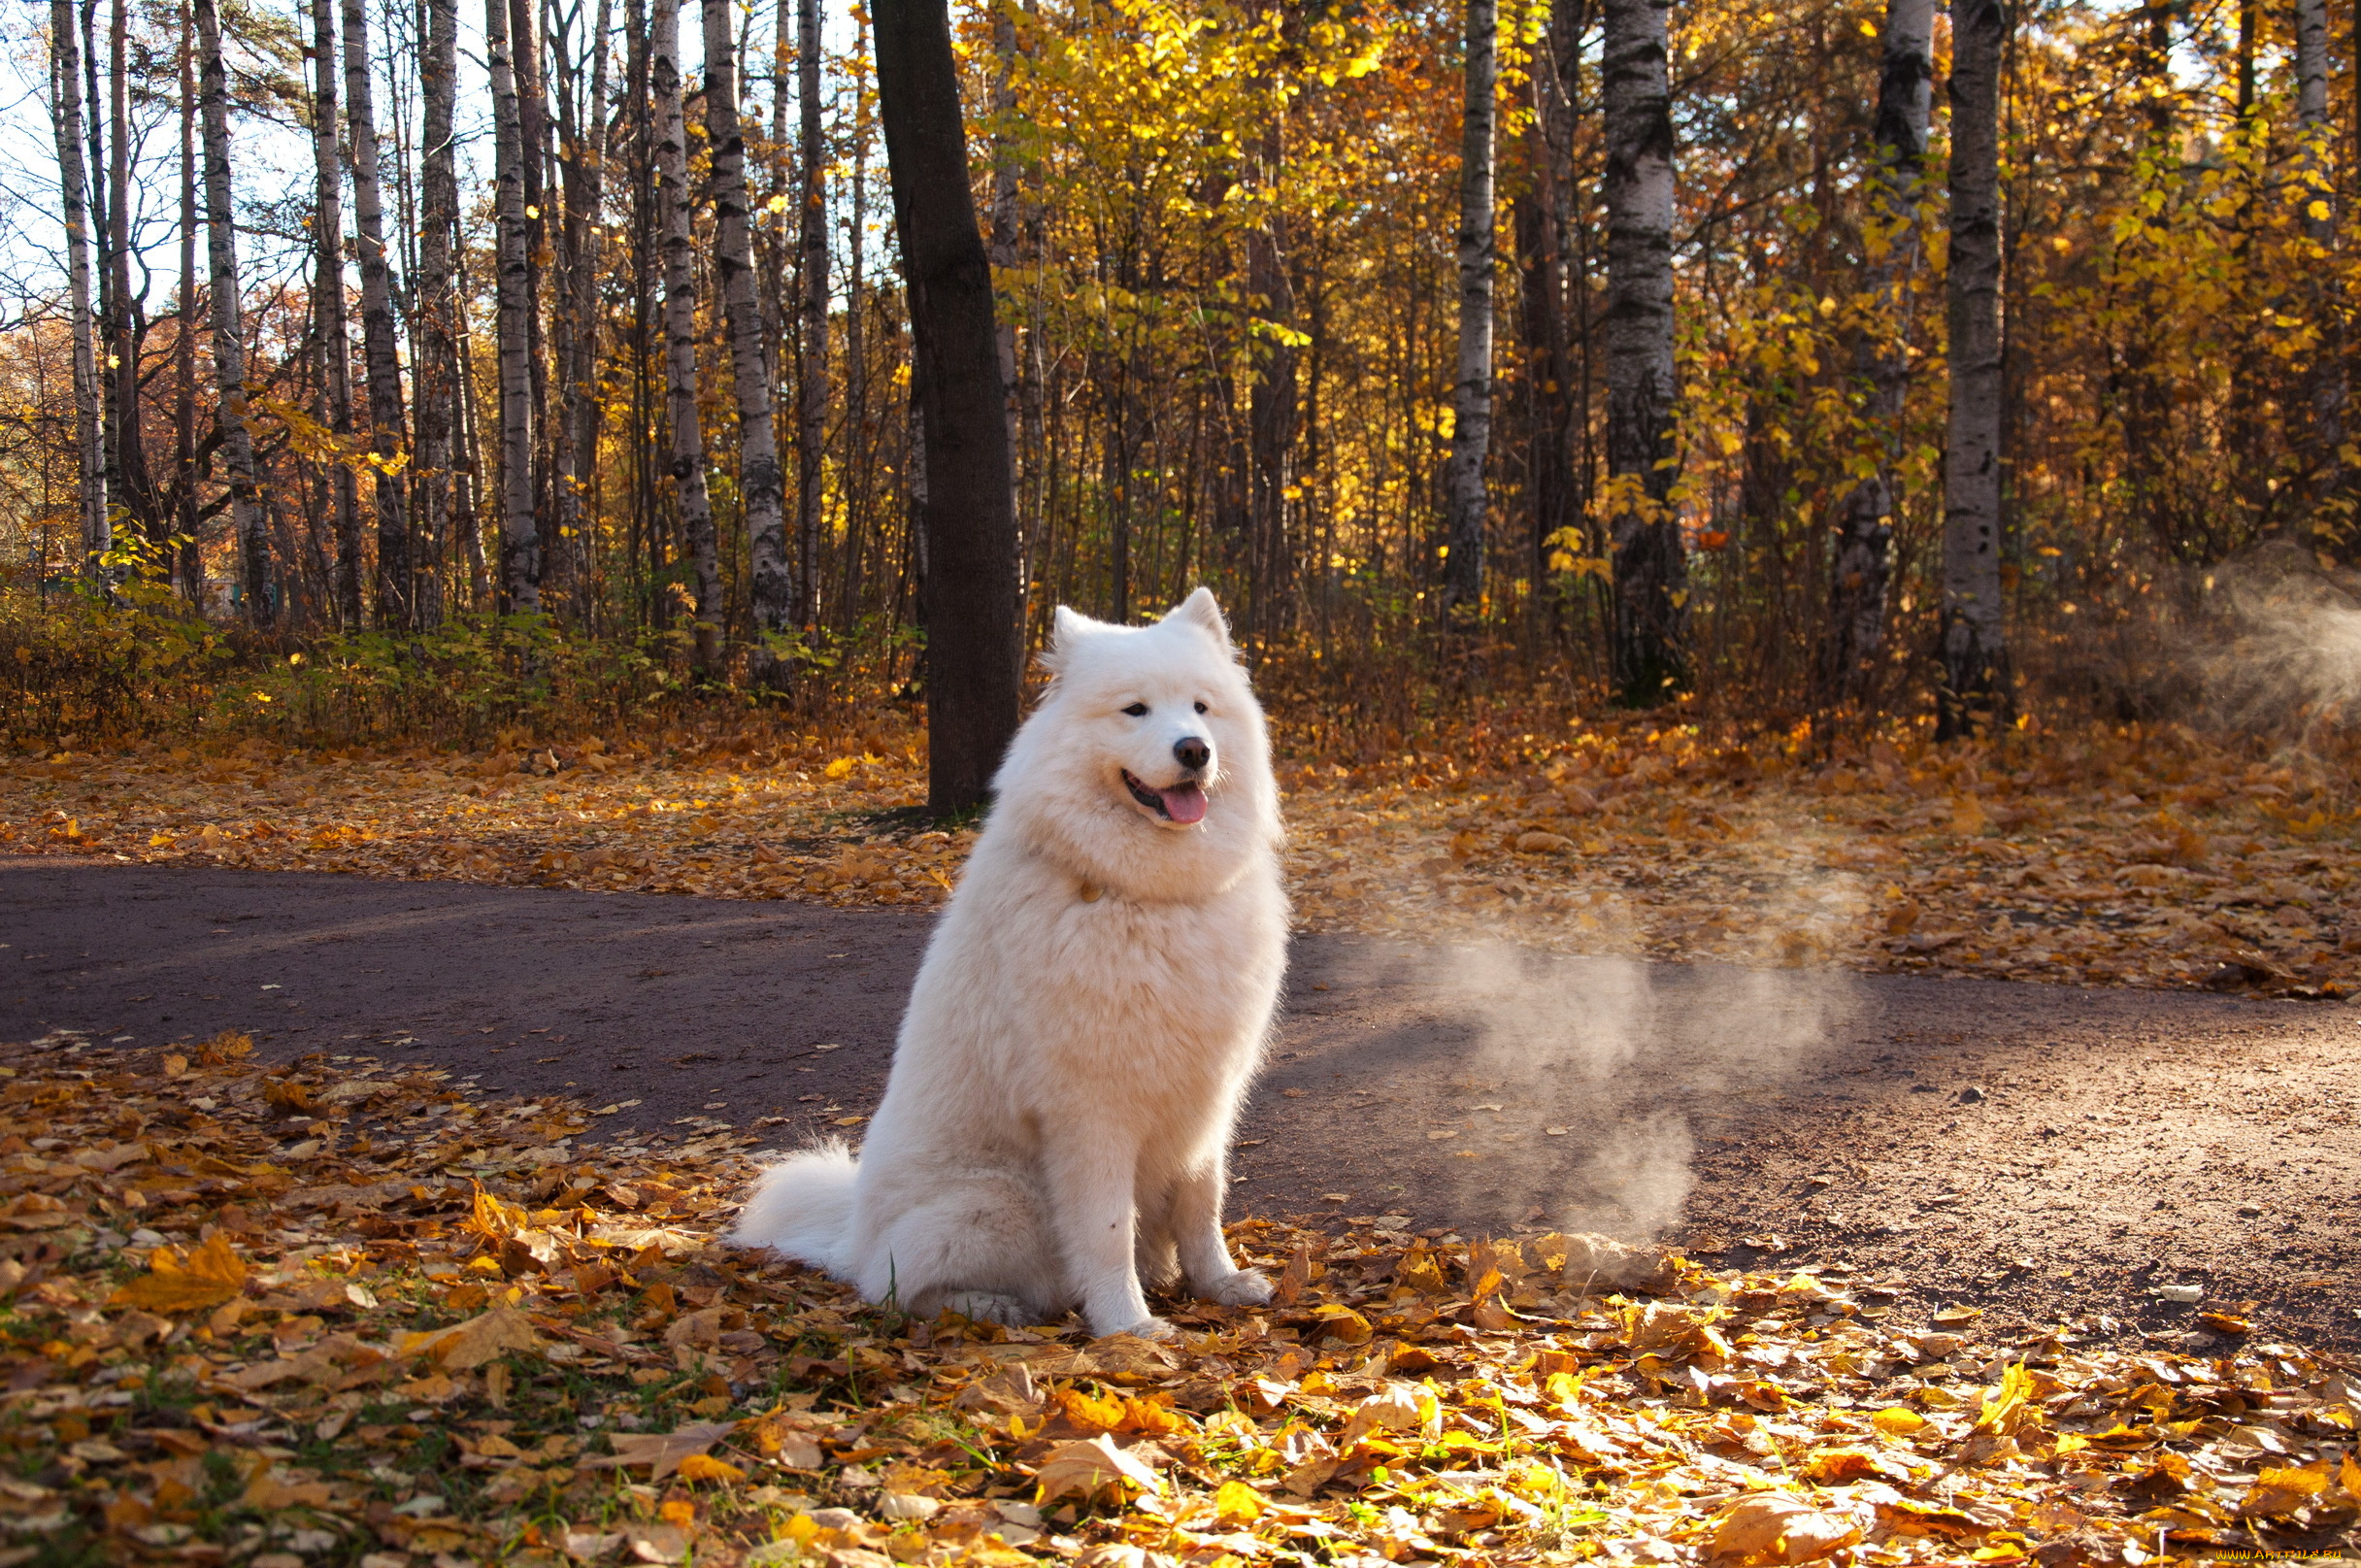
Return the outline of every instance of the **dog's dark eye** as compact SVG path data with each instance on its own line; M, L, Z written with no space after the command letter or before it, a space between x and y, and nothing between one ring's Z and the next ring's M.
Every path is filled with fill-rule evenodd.
M1136 702L1121 710L1126 715L1132 717L1144 717L1149 712L1146 704Z
M1207 704L1201 701L1194 702L1194 711L1200 715L1205 714L1208 710Z

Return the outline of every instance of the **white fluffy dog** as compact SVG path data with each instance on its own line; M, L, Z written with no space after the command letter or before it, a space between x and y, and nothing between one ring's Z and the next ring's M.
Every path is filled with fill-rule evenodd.
M1269 1282L1233 1264L1221 1230L1227 1146L1236 1113L1264 1049L1283 971L1286 911L1276 855L1281 832L1264 722L1213 595L1202 587L1153 625L1134 629L1057 611L1048 693L1018 732L996 777L989 818L915 980L887 1085L857 1160L840 1142L794 1154L760 1177L730 1239L815 1265L920 1317L948 1308L974 1318L1034 1324L1080 1306L1094 1333L1170 1334L1143 1294L1182 1275L1198 1294L1232 1306L1268 1300Z

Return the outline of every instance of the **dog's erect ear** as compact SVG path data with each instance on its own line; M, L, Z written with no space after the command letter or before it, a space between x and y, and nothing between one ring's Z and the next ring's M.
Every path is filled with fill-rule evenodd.
M1091 619L1061 604L1055 609L1050 639L1039 655L1039 662L1053 675L1061 674L1070 658L1077 643L1094 623Z
M1211 634L1217 642L1226 647L1230 641L1228 627L1211 588L1201 585L1163 618L1168 621L1180 621L1196 624Z

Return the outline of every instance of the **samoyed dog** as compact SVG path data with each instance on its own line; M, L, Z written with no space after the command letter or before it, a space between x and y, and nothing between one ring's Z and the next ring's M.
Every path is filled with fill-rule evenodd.
M1281 831L1264 721L1212 593L1202 587L1153 625L1127 628L1057 610L1047 695L1016 735L996 777L989 819L931 941L902 1023L887 1087L857 1156L837 1142L793 1154L759 1177L729 1240L810 1263L923 1318L944 1310L1010 1324L1044 1322L1079 1306L1094 1334L1170 1335L1143 1292L1183 1279L1198 1295L1232 1306L1267 1301L1269 1281L1234 1265L1222 1233L1227 1147L1238 1109L1266 1046L1283 968L1287 912L1276 856Z

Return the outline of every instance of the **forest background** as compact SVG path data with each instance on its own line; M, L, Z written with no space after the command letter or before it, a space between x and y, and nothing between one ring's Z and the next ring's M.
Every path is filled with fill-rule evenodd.
M1297 744L1350 764L1387 758L1493 716L1666 702L1810 751L2036 722L2216 720L2319 732L2348 684L2347 225L2360 136L2348 13L2296 5L1798 6L1036 4L955 17L975 213L993 267L1016 532L1007 614L1031 648L1058 602L1124 619L1213 583ZM917 710L930 556L911 328L866 12L515 0L462 19L455 5L82 2L20 14L12 43L26 89L11 182L0 533L11 729L33 741L163 725L333 740L466 740L767 705L792 724Z

